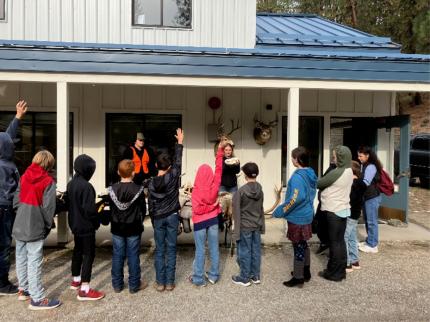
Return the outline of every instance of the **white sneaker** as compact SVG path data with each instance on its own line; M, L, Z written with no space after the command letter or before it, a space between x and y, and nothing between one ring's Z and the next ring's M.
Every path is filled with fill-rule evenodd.
M205 272L205 276L208 281L213 285L217 282L216 281L209 278L208 274L209 273Z
M366 245L359 245L359 250L366 253L378 253L378 248L377 246L373 247L368 246L370 245L364 244Z

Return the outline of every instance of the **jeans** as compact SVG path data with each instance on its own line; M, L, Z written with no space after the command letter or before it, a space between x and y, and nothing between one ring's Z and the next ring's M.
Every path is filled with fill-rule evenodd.
M45 298L45 292L42 284L41 273L42 275L43 248L44 240L41 240L33 242L25 242L16 240L16 269L19 289L28 291L33 301L39 301Z
M4 287L10 284L9 279L10 261L10 257L12 238L12 229L15 217L15 213L11 207L0 206L0 288Z
M237 243L237 259L239 264L240 270L240 278L247 281L253 277L260 279L261 253L261 235L259 231L248 231L250 232L240 231L240 239Z
M376 247L378 244L378 211L381 201L381 196L376 197L365 201L363 211L367 235L366 243L371 247Z
M237 186L229 187L223 186L221 185L219 189L219 192L228 192L232 194L236 192L238 189L238 187Z
M72 261L72 276L81 276L81 281L84 283L89 283L91 279L92 267L95 256L95 235L91 235L89 236L74 236L74 242L75 244L73 252Z
M155 257L154 262L156 273L156 282L161 285L174 285L175 281L176 261L176 248L179 219L178 213L173 213L167 217L153 220L154 229L155 249Z
M198 285L202 285L206 283L204 274L205 266L205 247L206 239L207 237L209 253L211 265L207 275L209 279L216 282L219 278L219 246L218 227L218 223L205 229L201 229L194 232L195 248L195 257L193 263L193 274L192 278L193 284Z
M135 290L139 289L141 277L140 260L140 251L141 235L139 235L124 237L112 234L112 241L113 247L111 276L112 274L112 285L114 289L123 289L124 285L124 273L123 271L125 258L127 258L127 262L129 274L129 280L128 284L130 290Z
M331 212L327 212L328 235L329 239L329 259L325 275L330 279L335 280L340 280L346 277L346 273L347 255L346 251L345 238L344 240L347 218L342 218Z
M344 239L345 239L347 254L347 264L348 266L354 263L359 261L358 249L357 234L357 224L358 220L347 218L347 222Z

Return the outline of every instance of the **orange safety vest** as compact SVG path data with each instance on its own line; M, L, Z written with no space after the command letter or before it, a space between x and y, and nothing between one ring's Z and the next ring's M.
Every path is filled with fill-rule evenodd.
M145 174L149 173L148 162L149 164L149 156L145 148L143 154L142 159L140 159L136 151L135 147L131 147L131 148L133 152L133 157L132 161L134 162L135 168L134 172L136 174L140 173L141 167L143 167L143 171Z

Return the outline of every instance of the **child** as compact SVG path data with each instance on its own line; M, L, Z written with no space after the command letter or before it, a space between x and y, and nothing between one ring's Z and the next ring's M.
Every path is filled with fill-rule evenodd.
M89 155L82 154L75 159L74 166L75 174L67 186L67 190L69 201L69 210L68 215L69 225L74 235L74 247L72 259L72 280L70 288L75 290L79 289L77 299L81 301L95 300L99 300L104 297L104 293L98 291L90 288L90 282L93 262L95 255L95 235L100 223L95 203L96 195L93 186L88 182L94 173L96 168L96 163Z
M14 145L13 141L16 137L18 130L20 121L27 111L27 103L24 101L19 101L16 105L16 115L7 128L6 132L0 132L0 295L12 295L18 293L18 288L9 281L10 257L12 238L12 228L15 216L13 209L13 204L14 194L18 186L19 180L19 174L16 166L13 161L14 157Z
M233 193L237 191L237 175L240 171L240 160L234 157L234 148L231 143L227 143L224 148L223 166L222 173L220 192L226 192Z
M162 154L157 157L156 165L158 169L158 174L147 182L149 194L149 213L154 227L155 253L155 258L154 262L156 273L156 281L154 285L157 291L161 292L165 290L172 291L175 287L176 253L176 246L179 221L178 211L180 210L179 197L179 189L180 183L183 142L184 135L182 129L178 128L175 137L177 141L175 148L175 159L172 165L171 158L166 154Z
M37 153L34 157L31 164L26 170L22 177L14 199L14 206L17 210L16 219L13 228L13 236L16 241L16 269L19 286L19 295L18 300L24 301L31 297L29 309L34 310L40 310L53 309L61 304L59 300L46 298L41 279L43 255L43 249L44 239L48 236L53 220L55 212L56 200L56 186L54 180L48 173L53 168L55 161L53 155L48 151L44 150Z
M260 284L261 246L261 236L265 231L265 225L263 205L263 200L264 196L261 185L256 181L259 171L257 164L251 162L245 164L242 168L247 183L238 190L233 197L233 217L235 226L232 239L237 241L237 258L240 268L240 275L232 277L233 283L244 286L248 286L252 283L256 284Z
M144 217L146 213L146 204L143 186L138 185L133 182L134 172L134 163L130 160L122 160L118 166L118 174L121 178L120 182L115 184L108 188L109 200L109 204L111 208L111 228L113 249L112 258L112 285L115 292L120 293L124 287L124 277L123 270L125 257L127 260L129 272L129 281L128 285L130 293L135 293L146 288L148 283L141 281L140 254L141 235L144 229L143 224Z
M350 198L351 212L351 216L347 218L347 224L345 232L345 240L347 252L347 263L346 272L351 272L355 269L360 269L359 261L359 257L357 235L357 223L359 218L361 214L362 207L364 202L364 194L367 188L366 185L362 179L360 179L361 175L361 165L356 161L352 161L351 166L353 174L353 183L351 189Z
M316 186L317 178L313 169L309 167L309 153L303 146L293 149L291 156L292 163L297 169L293 174L289 180L284 203L277 207L272 216L278 218L284 217L288 222L288 228L287 237L291 240L294 250L294 268L292 273L293 277L288 281L282 282L285 287L303 287L304 281L308 282L311 278L310 267L310 251L307 242L312 236L312 231L311 227L314 211L313 203L316 193Z
M205 276L211 284L215 284L219 278L219 257L218 216L222 211L218 201L218 193L221 181L223 156L226 140L221 140L216 156L216 161L215 174L209 165L205 164L201 165L198 169L194 183L192 195L192 219L194 226L195 254L193 265L193 274L189 278L190 282L196 286L206 286ZM207 239L211 264L209 272L205 274L204 270L205 266L205 247L206 239Z

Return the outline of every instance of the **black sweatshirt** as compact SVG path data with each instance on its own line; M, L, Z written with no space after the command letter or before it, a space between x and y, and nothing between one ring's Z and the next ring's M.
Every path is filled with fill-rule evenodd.
M67 186L67 194L69 201L69 209L68 214L69 226L75 236L87 236L94 235L100 224L100 219L97 212L96 205L96 194L92 185L88 182L91 178L95 171L96 163L92 158L84 154L77 157L74 163L75 174Z
M358 220L361 214L362 208L364 201L364 194L367 188L366 184L364 183L362 179L354 179L353 182L351 189L350 198L351 214L350 218L356 220Z
M111 233L120 236L127 237L139 235L144 231L143 222L146 212L146 205L145 196L143 191L143 187L131 182L127 183L119 182L108 188L109 202L111 213Z
M225 162L226 158L224 156L223 161L223 165L221 181L221 186L223 186L229 188L237 186L237 178L236 173L237 175L240 171L240 164L228 165Z

